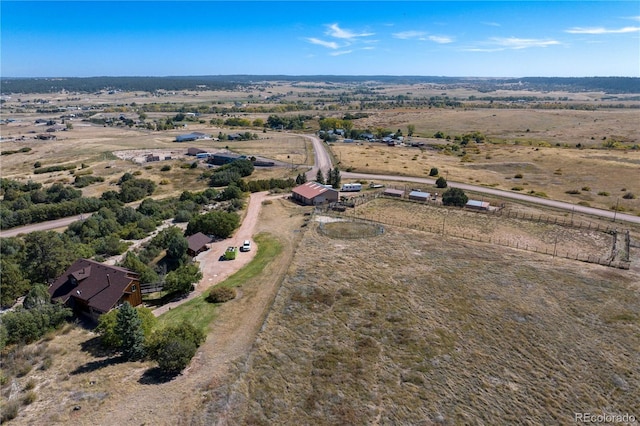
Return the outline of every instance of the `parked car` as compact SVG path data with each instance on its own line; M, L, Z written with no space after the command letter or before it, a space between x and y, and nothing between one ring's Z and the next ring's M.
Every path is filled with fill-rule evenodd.
M241 245L240 251L245 252L247 252L251 250L251 243L249 240L245 240L243 243L242 247Z
M224 254L223 258L226 260L234 260L236 257L238 248L236 247L230 246L232 247L228 247Z

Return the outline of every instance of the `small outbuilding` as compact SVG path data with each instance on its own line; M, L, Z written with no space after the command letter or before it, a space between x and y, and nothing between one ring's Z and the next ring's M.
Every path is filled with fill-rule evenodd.
M412 200L425 202L429 200L431 196L431 194L426 192L418 191L413 190L409 194L409 199Z
M387 196L400 198L404 197L405 193L405 191L391 188L388 188L384 190L383 195Z
M483 211L489 210L490 204L489 202L480 201L476 200L468 200L468 201L465 206L467 208L477 210L485 210Z
M212 238L200 232L192 235L187 238L188 245L187 254L192 257L196 256L200 253L209 249L210 248L206 245L212 242Z
M308 182L294 188L292 191L292 198L301 203L307 205L317 205L329 202L337 202L339 197L339 192L331 187L314 182Z

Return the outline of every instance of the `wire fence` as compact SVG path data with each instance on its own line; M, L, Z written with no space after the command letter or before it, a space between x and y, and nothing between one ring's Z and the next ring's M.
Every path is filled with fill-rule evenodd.
M439 235L506 247L538 253L555 257L568 259L622 269L630 269L629 257L630 237L629 231L621 232L607 228L577 226L583 229L590 229L613 234L613 247L609 256L597 255L575 251L559 249L555 243L553 248L548 247L541 247L504 238L500 238L490 235L483 235L469 231L461 232L449 229L444 226L435 226L419 225L405 221L367 217L360 215L346 214L328 209L316 209L316 214L323 214L343 221L364 222L374 224L401 227ZM563 224L550 221L546 223ZM523 220L523 215L518 217Z

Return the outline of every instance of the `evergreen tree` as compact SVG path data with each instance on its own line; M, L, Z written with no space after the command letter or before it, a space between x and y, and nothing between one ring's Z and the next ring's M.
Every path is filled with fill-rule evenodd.
M136 310L127 301L119 308L117 316L116 332L121 338L121 350L125 358L129 360L139 360L145 356L145 350L144 343L145 339L141 321Z
M316 176L316 182L320 184L325 184L325 178L323 173L322 170L319 169Z
M332 187L336 189L340 188L341 178L340 171L338 167L333 168L335 169L330 169L329 172L329 184L333 186Z

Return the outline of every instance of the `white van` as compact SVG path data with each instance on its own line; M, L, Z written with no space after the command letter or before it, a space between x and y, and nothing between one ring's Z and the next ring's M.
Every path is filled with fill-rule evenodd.
M241 245L240 251L245 252L247 252L251 250L251 243L249 240L245 240L243 243L242 247Z

